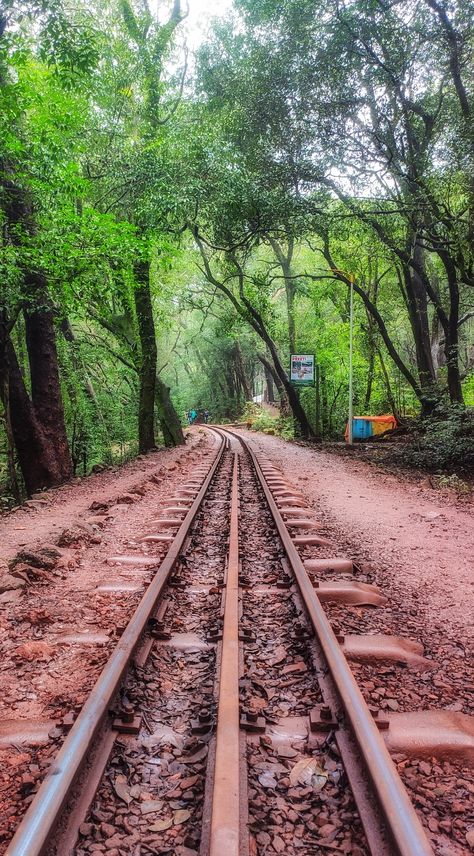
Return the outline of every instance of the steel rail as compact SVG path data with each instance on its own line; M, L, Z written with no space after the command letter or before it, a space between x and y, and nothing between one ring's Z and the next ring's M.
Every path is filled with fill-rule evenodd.
M239 689L239 555L238 532L238 454L234 453L232 484L228 562L227 570L219 684L218 710L210 833L209 856L239 856L240 850L240 758Z
M399 856L433 856L433 851L422 825L384 742L381 736L312 584L267 483L259 462L248 441L235 432L227 431L230 435L239 439L244 449L249 453L265 495L287 556L293 571L311 623L322 649L343 707L370 777L391 838Z
M193 502L155 576L143 596L111 656L107 662L76 720L8 847L4 856L40 856L44 854L60 818L62 810L80 772L88 752L101 725L123 677L130 659L145 629L149 618L166 584L168 578L175 566L188 533L223 454L226 444L222 442L215 459L196 497Z

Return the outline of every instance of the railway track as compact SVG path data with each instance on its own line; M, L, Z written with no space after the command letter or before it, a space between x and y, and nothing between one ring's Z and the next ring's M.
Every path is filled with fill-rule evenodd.
M222 441L210 470L201 470L171 497L163 513L175 538L60 750L6 852L7 856L32 856L101 853L111 856L173 853L179 856L254 856L267 853L314 854L333 852L378 856L429 856L433 849L383 739L384 724L368 708L344 654L342 641L327 619L322 602L335 599L377 605L385 599L372 585L314 582L319 560L304 563L298 550L326 543L306 508L304 499L270 463L256 457L250 445L228 430L215 429ZM351 570L352 562L339 559L328 563L341 572Z

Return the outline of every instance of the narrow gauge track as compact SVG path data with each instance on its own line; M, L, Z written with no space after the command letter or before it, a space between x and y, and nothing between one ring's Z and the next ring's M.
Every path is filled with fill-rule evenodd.
M110 856L175 853L184 856L253 856L266 853L313 854L334 851L354 854L428 856L432 849L323 610L282 515L285 508L298 510L305 504L266 461L258 461L249 445L231 432L217 429L223 442L209 473L203 473L169 501L187 513L171 546L9 846L6 856L30 856L102 853Z

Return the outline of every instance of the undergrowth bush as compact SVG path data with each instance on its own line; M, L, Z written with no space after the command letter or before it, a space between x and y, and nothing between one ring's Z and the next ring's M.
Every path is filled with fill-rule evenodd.
M293 421L291 417L284 417L280 415L276 418L259 405L252 402L247 402L243 415L243 419L251 429L271 435L279 436L285 439L293 439L294 435Z
M456 407L447 412L441 408L428 418L418 420L414 427L413 437L412 441L403 447L398 449L396 453L402 464L435 472L460 473L470 475L474 474L474 410Z

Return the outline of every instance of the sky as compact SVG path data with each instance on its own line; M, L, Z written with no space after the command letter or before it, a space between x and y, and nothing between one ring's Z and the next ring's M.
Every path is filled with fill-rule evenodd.
M191 51L196 50L205 38L208 27L213 17L225 17L226 12L230 10L232 6L232 0L188 0L189 4L189 16L184 25L187 32L187 42Z

